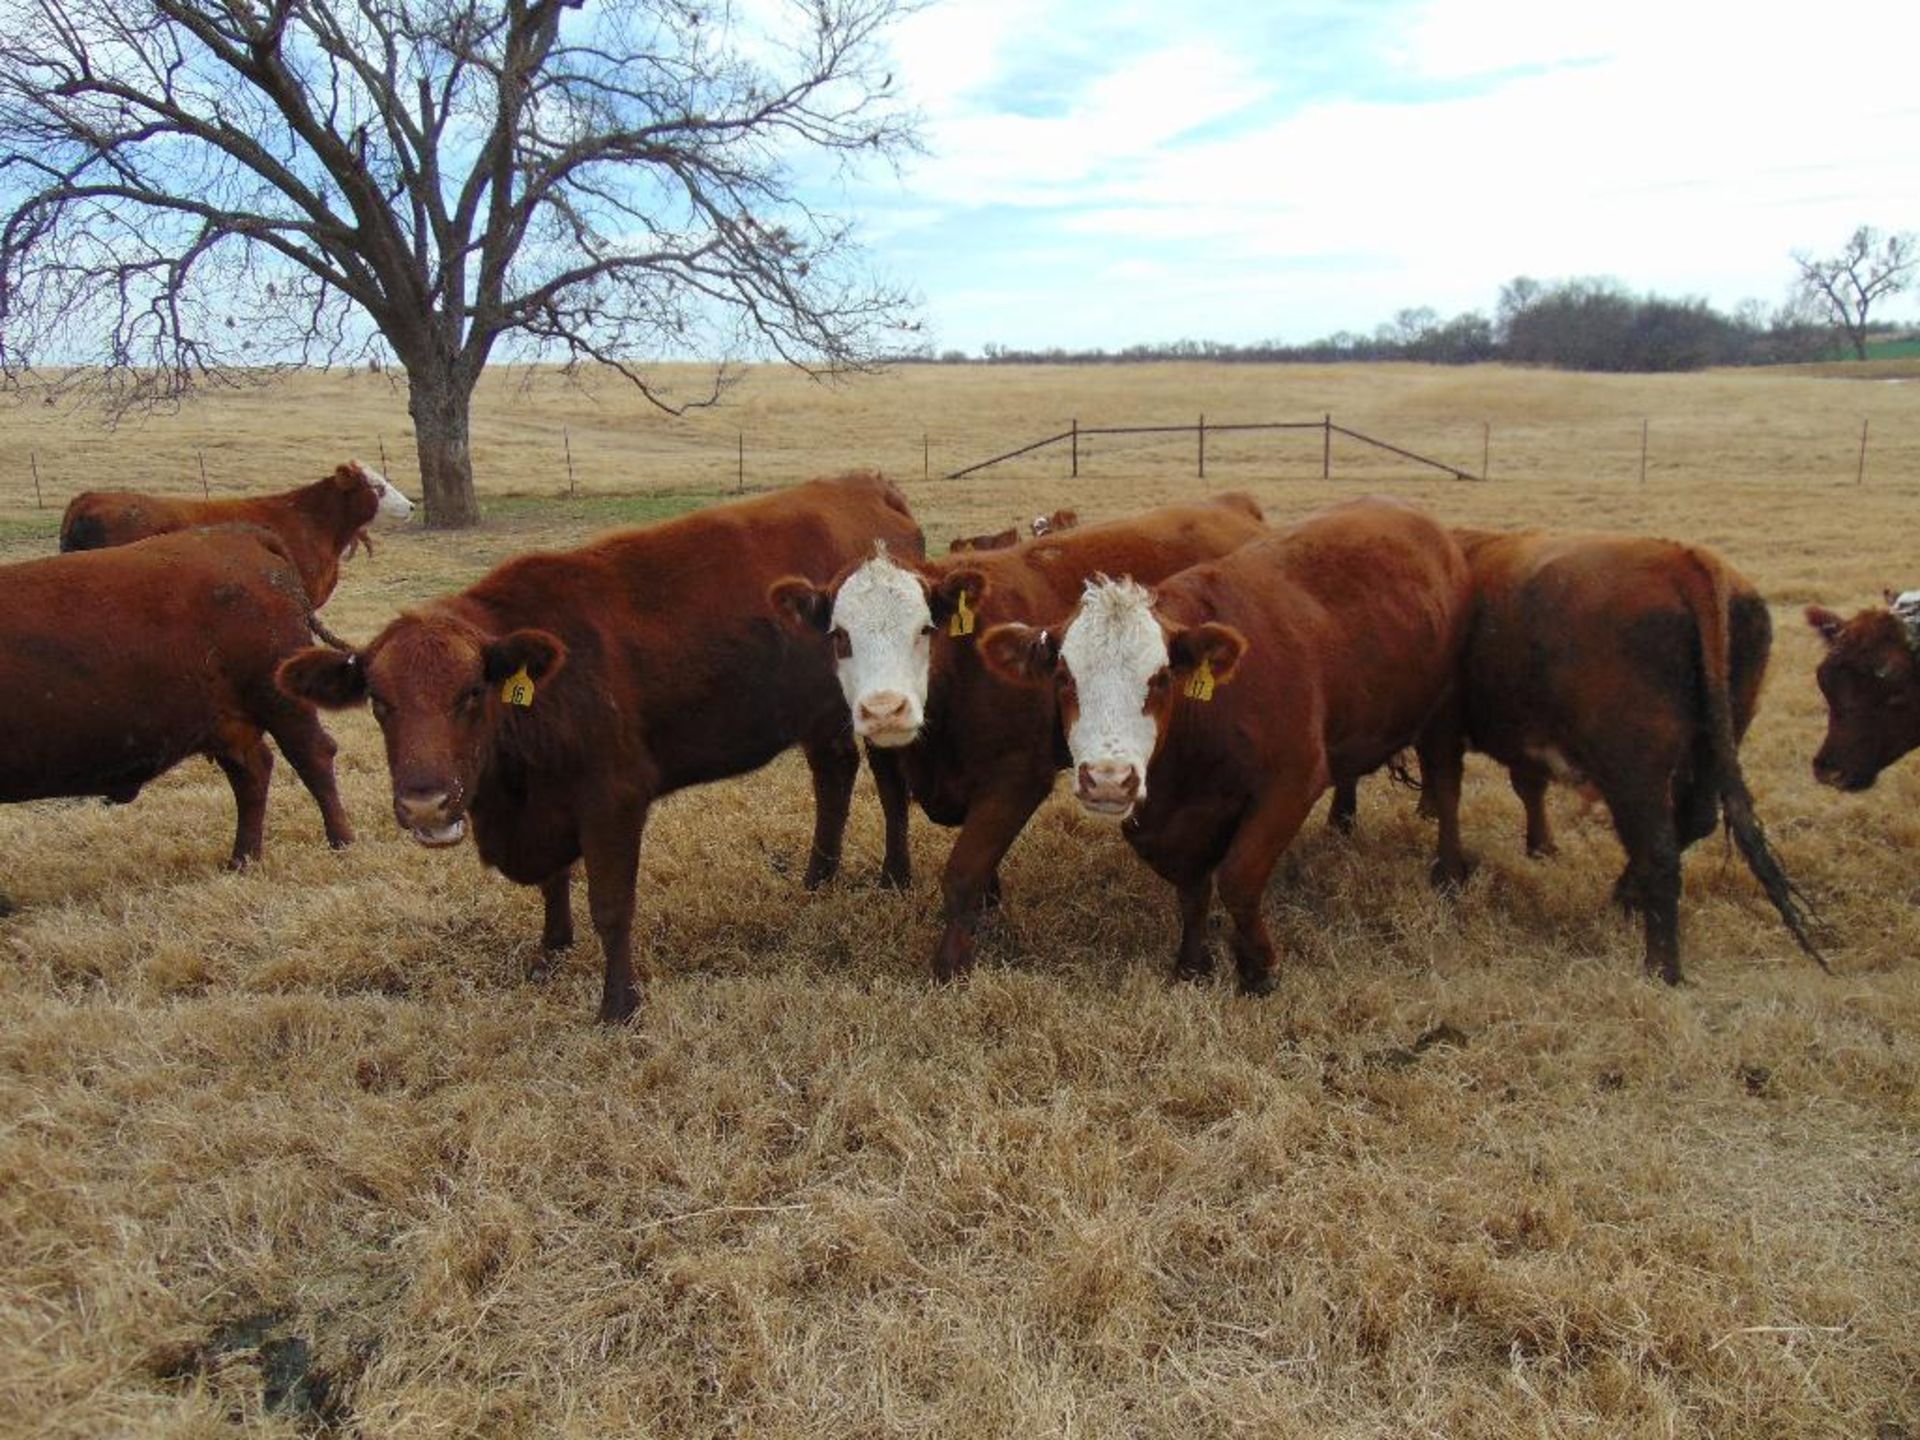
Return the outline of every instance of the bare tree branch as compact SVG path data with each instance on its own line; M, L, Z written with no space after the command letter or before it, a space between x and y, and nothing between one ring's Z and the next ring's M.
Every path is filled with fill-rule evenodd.
M1870 226L1857 228L1839 255L1820 259L1798 252L1792 256L1799 271L1798 290L1851 342L1857 359L1866 360L1869 314L1876 302L1905 290L1920 259L1915 236L1907 232L1883 236Z
M795 0L753 30L729 7L692 0L608 0L587 12L578 0L0 0L0 380L16 380L29 365L90 363L121 404L172 402L193 389L292 363L324 363L391 350L406 369L430 512L442 524L473 517L466 416L474 383L499 346L520 362L608 365L669 411L714 402L724 388L723 369L706 397L674 403L646 380L649 360L663 356L775 354L822 376L874 365L910 324L909 298L867 276L850 226L813 208L801 175L897 161L915 149L914 121L890 95L880 37L913 0Z

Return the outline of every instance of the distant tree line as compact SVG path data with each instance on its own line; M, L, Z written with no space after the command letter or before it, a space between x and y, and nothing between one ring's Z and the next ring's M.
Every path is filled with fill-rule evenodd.
M1611 279L1583 278L1545 282L1522 276L1503 286L1494 318L1472 310L1445 319L1428 307L1402 310L1371 334L1344 331L1303 343L1288 344L1277 339L1241 345L1190 339L1118 349L1025 349L989 343L978 358L963 351L926 352L911 358L938 363L1067 363L1190 360L1265 362L1415 361L1447 365L1497 361L1606 372L1663 372L1834 359L1835 327L1802 293L1771 312L1760 300L1745 301L1729 316L1700 299L1636 295ZM1886 334L1894 328L1878 323L1868 328Z

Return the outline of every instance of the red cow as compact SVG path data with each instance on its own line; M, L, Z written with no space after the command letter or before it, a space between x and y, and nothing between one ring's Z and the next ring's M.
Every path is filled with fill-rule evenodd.
M1080 524L1077 511L1064 507L1047 515L1037 516L1029 523L1033 537L1038 538L1076 528Z
M956 538L949 543L948 554L961 554L1008 549L1020 543L1021 538L1016 527L1009 527L1002 531L970 537Z
M1863 610L1848 620L1820 606L1809 606L1805 614L1828 648L1817 670L1817 682L1829 707L1828 730L1812 766L1818 781L1847 792L1869 789L1884 768L1920 745L1920 589L1897 596L1888 591L1886 607Z
M1472 565L1477 611L1465 669L1467 730L1470 744L1506 766L1527 810L1527 844L1531 854L1551 851L1543 798L1550 778L1592 787L1606 802L1628 859L1614 897L1644 915L1647 966L1674 984L1680 979L1678 909L1682 850L1715 830L1721 810L1749 866L1799 944L1818 960L1797 895L1766 840L1738 763L1738 746L1755 713L1771 646L1771 623L1764 601L1732 567L1711 551L1656 538L1456 531Z
M970 965L982 908L999 897L998 865L1065 765L1052 692L1010 685L983 670L976 642L978 632L1000 619L1056 620L1070 611L1086 579L1099 572L1154 581L1267 533L1258 504L1245 494L1228 494L1083 528L992 554L909 565L878 555L839 576L829 588L798 578L773 587L768 597L795 625L832 636L841 686L860 737L899 756L912 795L936 824L962 827L942 876L946 926L932 965L936 977L947 980Z
M1457 674L1470 611L1468 567L1450 533L1424 513L1399 503L1369 499L1339 504L1221 558L1180 572L1149 591L1130 581L1095 581L1062 627L998 624L980 642L986 665L1009 678L1056 692L1082 807L1118 822L1134 851L1178 889L1182 928L1175 973L1193 979L1211 971L1205 921L1214 887L1234 924L1233 948L1241 991L1266 995L1275 985L1275 955L1260 904L1274 866L1323 792L1378 768L1409 744L1417 746L1441 832L1435 879L1455 882L1465 874L1457 823L1461 759Z
M195 526L235 523L260 525L278 535L299 570L314 609L323 606L337 585L340 562L358 546L372 547L366 532L377 514L401 521L412 515L413 503L382 475L357 461L348 461L323 480L280 494L235 499L199 500L114 491L87 491L75 497L66 508L60 527L61 552L96 550Z
M423 845L457 844L471 819L481 859L518 883L540 886L545 902L544 948L553 953L573 943L568 879L575 859L585 859L590 915L606 956L601 1019L623 1021L638 1007L630 943L640 845L649 806L682 787L746 773L800 743L812 773L817 820L805 883L817 886L836 870L859 756L823 643L799 644L764 608L767 586L794 571L824 580L880 542L917 555L922 539L901 492L877 473L858 473L716 507L649 527L617 532L576 550L526 555L508 562L465 590L398 617L358 654L310 648L281 667L280 684L329 708L369 702L384 734L397 821ZM875 768L887 814L889 867L904 869L906 797L890 767Z
M298 572L277 537L256 527L227 526L181 532L106 551L53 557L0 567L0 747L0 802L97 795L122 803L133 800L145 784L193 754L205 755L220 766L233 788L239 817L230 861L236 868L260 857L273 756L263 737L270 734L319 804L330 844L343 847L354 838L333 778L335 747L311 706L283 695L272 682L276 666L308 642L309 602Z

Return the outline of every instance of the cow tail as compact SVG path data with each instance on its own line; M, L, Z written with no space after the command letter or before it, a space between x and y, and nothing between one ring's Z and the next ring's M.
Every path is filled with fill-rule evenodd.
M1699 641L1705 719L1708 729L1714 788L1720 799L1725 823L1749 868L1798 944L1824 971L1832 972L1811 936L1818 922L1809 899L1792 882L1767 838L1739 763L1732 704L1730 595L1725 568L1710 557L1690 549L1685 551L1694 582L1686 587Z
M352 653L355 648L330 630L319 618L317 614L309 611L307 621L310 631L325 644L337 650Z

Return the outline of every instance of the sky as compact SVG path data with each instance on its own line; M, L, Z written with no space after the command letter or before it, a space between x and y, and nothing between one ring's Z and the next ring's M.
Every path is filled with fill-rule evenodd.
M1793 280L1792 251L1836 252L1857 225L1920 232L1920 0L1869 0L1837 6L1649 0L1573 5L1547 0L1155 0L937 0L890 32L897 87L920 112L926 155L856 182L843 196L877 268L920 293L935 348L1119 347L1184 339L1302 342L1344 329L1368 333L1406 307L1493 314L1501 285L1513 278L1613 277L1634 292L1702 298L1727 311L1749 297L1778 306ZM1912 294L1887 307L1888 319L1920 317Z

